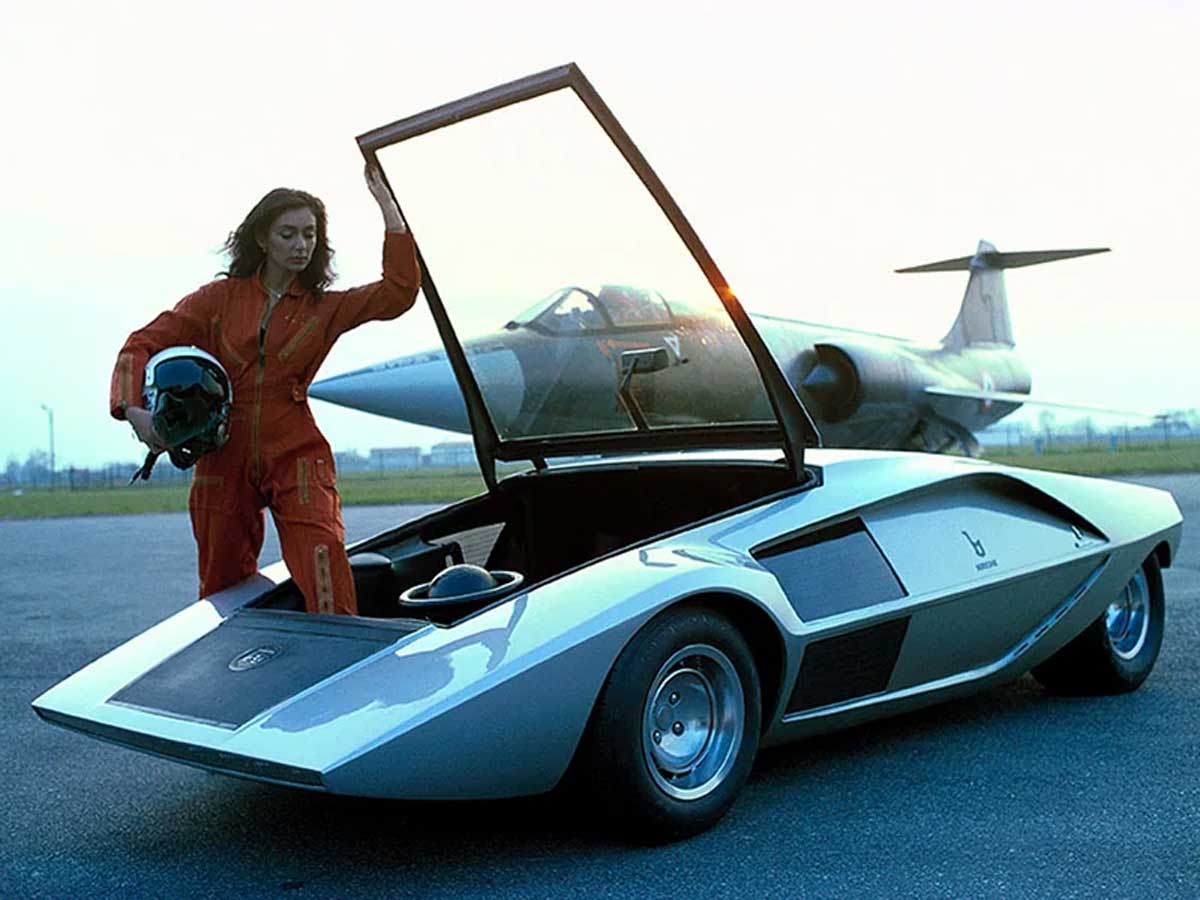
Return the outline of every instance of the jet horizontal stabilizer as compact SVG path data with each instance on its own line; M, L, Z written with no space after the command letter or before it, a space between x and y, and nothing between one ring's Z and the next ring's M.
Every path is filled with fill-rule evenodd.
M984 251L973 255L894 270L898 273L916 273L970 270L974 268L1004 269L1020 267L1096 254L1110 251L1110 248L1086 248L1082 249L1031 251L1012 252Z

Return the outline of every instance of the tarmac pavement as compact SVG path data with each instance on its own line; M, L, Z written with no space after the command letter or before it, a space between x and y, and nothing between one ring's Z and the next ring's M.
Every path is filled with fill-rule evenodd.
M29 701L66 675L181 607L195 593L194 552L186 515L0 522L0 655L3 801L0 822L0 897L157 896L252 897L549 897L605 895L606 899L654 897L1180 897L1200 897L1200 545L1191 523L1200 522L1200 475L1130 478L1172 490L1185 514L1185 534L1179 557L1164 576L1168 606L1166 638L1156 670L1137 693L1111 698L1051 698L1030 678L970 698L761 754L738 804L716 828L687 842L656 848L630 848L606 836L568 796L485 803L421 804L336 798L216 776L44 725L31 711ZM431 507L347 508L349 538L361 538ZM279 557L272 533L263 560Z

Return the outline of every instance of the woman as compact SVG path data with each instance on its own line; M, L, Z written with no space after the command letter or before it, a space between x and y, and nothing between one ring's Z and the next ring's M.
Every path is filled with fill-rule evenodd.
M194 345L216 356L230 376L234 397L227 444L197 461L188 507L199 552L200 596L209 596L255 573L264 535L263 508L270 507L278 530L284 559L303 595L309 612L356 614L354 586L344 546L344 531L331 450L317 427L307 404L306 390L338 336L368 320L395 318L413 306L420 283L413 241L378 171L368 166L365 178L385 220L382 280L347 291L325 291L332 278L325 209L319 199L301 191L276 188L257 203L224 246L232 258L226 276L204 286L128 337L118 357L110 392L110 414L131 423L139 439L155 450L163 449L142 399L143 371L152 354L174 345Z

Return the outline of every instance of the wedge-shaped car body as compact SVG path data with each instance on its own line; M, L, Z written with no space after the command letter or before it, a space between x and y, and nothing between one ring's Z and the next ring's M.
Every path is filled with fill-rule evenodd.
M428 300L462 389L488 491L350 547L361 617L310 616L281 562L228 591L204 598L86 667L33 701L43 719L110 741L214 771L309 789L367 796L424 799L499 798L549 791L571 774L629 829L650 840L682 836L712 825L733 801L759 748L976 691L1032 671L1052 690L1104 693L1135 689L1153 667L1164 628L1161 568L1170 564L1180 538L1181 516L1170 494L1146 488L939 456L818 449L809 417L682 213L577 68L567 65L386 126L359 139L366 157L381 164L418 237ZM602 417L567 393L514 391L512 360L462 339L513 316L506 306L541 288L588 281L656 284L703 312L669 342L648 341L636 327L604 337L607 363L592 374L613 401ZM530 470L498 479L497 461L531 461ZM705 389L721 379L720 403Z

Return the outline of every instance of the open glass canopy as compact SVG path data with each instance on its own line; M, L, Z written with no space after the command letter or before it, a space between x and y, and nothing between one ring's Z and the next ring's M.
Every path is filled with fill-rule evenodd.
M782 446L800 475L802 447L816 438L807 415L690 226L629 138L576 67L570 64L385 126L358 138L365 156L381 166L418 242L423 269L423 287L463 391L485 477L494 483L494 460L604 452L720 446Z

